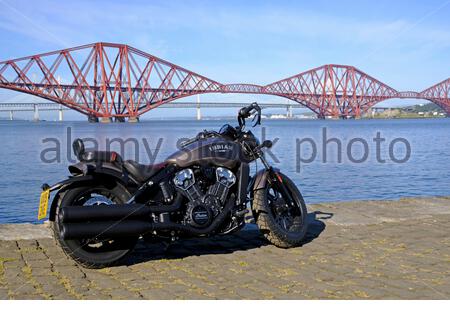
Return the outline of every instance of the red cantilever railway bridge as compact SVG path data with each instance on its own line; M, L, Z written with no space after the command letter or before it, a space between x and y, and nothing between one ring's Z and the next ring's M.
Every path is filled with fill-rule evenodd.
M82 46L0 62L0 87L30 94L56 102L94 118L109 120L113 118L135 120L142 114L163 104L192 95L207 93L230 93L269 94L288 98L301 104L312 110L320 117L359 117L380 101L393 98L411 98L426 99L438 105L450 116L450 78L420 92L400 92L352 66L338 65L325 65L264 86L249 84L223 84L183 68L127 45L108 43L96 43Z

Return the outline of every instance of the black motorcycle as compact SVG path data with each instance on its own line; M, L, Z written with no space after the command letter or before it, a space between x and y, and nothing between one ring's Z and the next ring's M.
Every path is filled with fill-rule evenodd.
M270 242L279 247L287 248L300 245L306 234L306 207L301 194L293 182L278 170L269 165L264 156L263 149L272 147L272 142L268 140L260 143L250 130L245 130L246 119L253 116L254 126L260 124L261 108L255 103L238 111L238 127L224 125L219 132L205 130L195 137L184 142L179 150L159 164L143 165L131 160L124 161L118 153L85 149L81 139L74 140L73 148L79 162L68 167L72 177L53 186L43 185L40 207L40 219L46 216L50 191L58 191L51 204L49 216L55 237L68 255L83 266L94 268L106 267L116 263L131 251L140 237L154 241L172 241L187 237L200 237L229 234L244 227L248 203L254 218L261 231ZM249 163L261 159L264 168L250 178Z

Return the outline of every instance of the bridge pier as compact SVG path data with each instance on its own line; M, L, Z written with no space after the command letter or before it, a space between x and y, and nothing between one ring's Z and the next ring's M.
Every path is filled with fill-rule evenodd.
M13 111L11 110L9 112L11 122L13 119L14 121Z
M100 119L100 123L111 123L112 121L111 117L101 117Z
M61 105L60 104L59 109L58 114L59 112L59 117L58 117L60 122L64 121L63 120L63 109Z
M293 118L292 106L290 105L288 105L286 109L286 117L289 119Z
M202 116L201 118L200 100L200 96L198 95L197 94L197 99L196 114L196 118L197 120L201 120Z
M99 122L99 121L98 117L97 117L93 115L88 115L88 122L92 123L96 123Z
M196 114L196 118L197 120L201 120L202 119L200 106L197 106Z
M35 103L33 107L34 109L34 114L33 121L37 121L41 120L39 118L39 112L38 108L36 104Z
M131 116L128 118L128 122L131 123L135 123L139 122L139 117L137 116Z

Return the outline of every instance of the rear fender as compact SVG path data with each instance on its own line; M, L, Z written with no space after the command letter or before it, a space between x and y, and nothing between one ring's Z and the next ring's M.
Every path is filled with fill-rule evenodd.
M54 197L50 207L49 220L54 222L57 207L60 196L69 188L91 183L96 180L99 180L103 182L116 182L133 189L137 188L138 184L137 182L129 178L128 174L125 171L111 163L101 163L103 162L91 163L80 162L69 166L69 171L74 175L67 179L59 182L52 186L43 185L43 189L50 189L51 192L58 191Z
M125 185L133 184L139 187L140 183L131 176L128 173L122 166L115 163L107 162L80 162L69 166L68 168L71 173L76 176L81 175L86 176L91 175L96 176L100 175L104 175L113 177L120 182Z
M42 188L45 189L50 189L50 192L57 191L56 195L54 197L50 207L49 220L54 221L55 219L56 209L60 196L65 190L71 186L80 185L90 182L94 180L94 176L85 176L79 175L81 176L74 176L67 179L59 182L54 185L50 186L44 184Z

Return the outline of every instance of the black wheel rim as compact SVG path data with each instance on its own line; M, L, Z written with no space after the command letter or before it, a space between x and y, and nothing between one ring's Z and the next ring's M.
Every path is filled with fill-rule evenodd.
M72 201L71 205L76 206L83 206L108 205L122 203L119 199L107 189L99 188L97 189L92 189L80 194ZM119 241L114 239L101 239L91 238L91 239L69 240L77 243L77 247L82 248L84 251L93 253L108 252L114 250L121 249L123 241Z
M301 224L297 219L301 214L301 209L297 206L290 206L287 201L283 198L282 193L274 186L268 187L267 201L274 219L278 226L286 232L291 232L296 231Z

